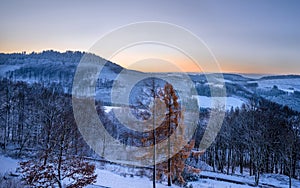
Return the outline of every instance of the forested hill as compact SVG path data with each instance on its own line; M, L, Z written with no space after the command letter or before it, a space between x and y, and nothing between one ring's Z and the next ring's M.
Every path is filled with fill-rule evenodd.
M53 84L63 88L65 93L71 93L71 89L74 76L77 67L82 57L87 53L76 51L67 51L63 53L51 50L38 53L33 52L29 54L23 53L18 53L8 54L0 53L0 78L7 78L13 81L23 81L31 84L34 83L40 83L45 86L49 86ZM116 72L120 72L123 68L118 65L104 59L96 55L88 54L99 60L99 62L105 64L105 68L108 74L112 74Z
M14 82L23 81L29 84L37 83L41 84L45 87L55 87L67 94L71 94L74 75L78 64L83 56L88 53L76 51L56 52L58 51L49 50L38 53L34 52L29 54L23 53L16 53L8 54L0 53L0 79L6 78ZM243 103L248 103L250 99L260 97L264 98L282 105L286 105L295 110L300 111L300 75L283 75L265 76L263 75L259 78L251 78L237 74L223 74L223 76L226 86L229 107L236 107ZM110 90L118 75L123 69L128 75L137 76L143 73L135 71L127 70L120 66L95 55L90 54L105 65L96 84L96 99L104 102L105 104L110 105ZM197 73L188 73L196 88L199 96L207 97L211 97L210 91L212 87L217 88L220 86L208 83L205 74ZM176 75L179 80L182 74L178 73L171 74ZM164 77L169 75L161 73Z

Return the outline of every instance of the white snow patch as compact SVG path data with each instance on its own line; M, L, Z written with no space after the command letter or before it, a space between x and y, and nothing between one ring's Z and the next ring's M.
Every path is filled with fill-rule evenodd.
M240 107L246 102L238 98L234 97L213 97L201 96L197 96L198 104L199 107L204 108L212 108L213 106L212 102L215 100L217 104L224 104L225 101L226 105L226 110L230 110L233 106L233 108Z
M0 75L3 76L4 76L6 72L11 71L13 71L20 68L20 66L16 65L0 65Z
M253 187L249 185L254 184L255 180L254 181L254 176L244 175L228 175L214 172L206 171L202 171L201 174L202 175L213 178L220 178L226 180L234 181L243 183L245 184L238 184L221 181L219 181L211 179L202 179L196 182L192 182L191 184L192 184L194 188L203 187L218 187L222 188L239 187L244 188ZM288 188L289 186L289 180L288 176L277 174L263 174L260 176L259 185L265 184L263 185L267 185L272 186L283 188ZM300 187L300 181L295 179L292 179L292 188L295 188Z
M8 157L2 156L0 156L0 165L1 163L0 169L0 173L5 174L3 173L11 172L15 172L17 167L18 167L18 163L19 161Z
M104 106L104 111L107 113L111 112L113 109L120 109L120 107L110 106Z
M98 174L97 178L97 182L93 185L86 186L88 187L86 188L91 188L96 187L94 188L101 186L113 188L152 188L152 182L149 178L143 177L144 178L138 177L124 177L105 170L96 169L96 173ZM168 186L158 183L156 183L156 187L159 188L168 188ZM174 185L171 187L175 188L179 188L178 186L174 186Z
M209 179L201 179L201 180L194 182L189 183L190 186L190 183L193 187L194 188L253 188L253 186L246 185L242 185L220 181Z

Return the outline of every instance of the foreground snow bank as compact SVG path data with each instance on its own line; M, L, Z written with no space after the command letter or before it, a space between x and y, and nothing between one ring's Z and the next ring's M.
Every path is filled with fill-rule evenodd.
M216 187L226 188L229 187L240 187L244 188L249 187L253 187L255 181L253 176L245 175L244 176L240 175L239 176L235 175L229 175L212 172L204 171L200 174L204 177L211 178L209 179L202 179L199 181L191 183L192 184L194 188L199 187L206 187L203 185L208 185L210 184L215 186ZM260 178L259 185L264 186L286 188L290 187L289 186L289 177L284 175L278 174L262 174ZM300 187L300 181L295 179L292 179L292 188L296 188ZM239 182L239 184L232 183L228 183L227 181L232 182ZM218 179L219 181L215 181Z
M117 165L107 165L101 166L95 170L98 175L97 180L95 184L87 186L87 188L97 188L101 187L118 188L152 188L152 181L146 176L142 177L136 176L138 169L132 169L125 167ZM248 188L253 187L245 184L250 183L254 183L254 178L246 175L244 176L234 176L211 172L204 171L200 173L203 176L209 177L212 179L206 179L204 178L194 182L189 182L188 185L192 185L195 188L209 188L213 187L220 188ZM262 174L260 180L260 185L270 186L275 187L288 188L289 179L287 176L276 174ZM0 155L0 174L14 173L18 167L19 160L14 159ZM292 182L292 187L295 188L300 187L300 181L293 179ZM166 185L166 181L162 183L156 183L156 188L169 188ZM227 180L232 181L243 182L244 184L229 183ZM179 188L178 186L172 185L172 188ZM216 180L218 179L223 179L224 181Z
M194 182L189 183L190 186L190 183L193 187L194 188L253 188L253 186L246 185L242 185L220 181L209 179L201 179L201 180Z
M90 185L86 187L89 188L104 187L117 188L152 188L152 182L146 177L140 178L142 177L124 177L113 173L109 171L105 170L96 169L96 173L98 174L97 178L97 182L93 185ZM156 183L156 187L159 188L169 188L168 186L158 183ZM174 186L171 187L176 188L180 188L177 186L172 185Z

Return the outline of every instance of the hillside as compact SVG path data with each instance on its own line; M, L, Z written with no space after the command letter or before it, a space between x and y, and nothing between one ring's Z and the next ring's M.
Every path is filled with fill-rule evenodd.
M86 53L82 52L75 52L69 51L62 53L50 50L39 53L34 53L28 54L22 53L16 54L0 54L0 78L6 78L15 82L20 81L24 81L30 84L36 83L40 83L47 87L54 85L60 88L65 93L71 94L74 75L77 67L81 59ZM260 97L288 106L292 109L300 111L300 76L296 75L288 75L268 76L256 79L236 74L225 74L223 76L226 87L227 97L233 97L233 100L228 100L229 103L234 100L239 100L243 101L247 104L250 99ZM139 77L147 77L144 73L127 70L114 63L93 55L104 66L97 81L96 88L96 99L111 107L111 89L113 85L121 72L129 80ZM211 96L210 90L219 86L216 85L209 85L205 74L201 73L197 74L190 74L188 75L195 85L198 95L209 97ZM153 77L158 76L162 78L171 78L175 80L181 80L186 76L182 73L174 74L151 73L148 77ZM126 85L120 85L121 91ZM228 106L236 107L233 103ZM141 84L139 87L143 87Z

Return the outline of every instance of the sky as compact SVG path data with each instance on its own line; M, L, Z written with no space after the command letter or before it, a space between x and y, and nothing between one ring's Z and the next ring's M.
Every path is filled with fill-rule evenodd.
M60 1L56 0L47 1L43 0L28 0L24 1L10 0L1 0L0 5L0 52L8 53L25 51L29 53L33 51L37 52L50 49L61 51L71 50L88 51L99 39L117 28L133 23L147 21L155 21L171 23L184 28L203 40L218 61L221 72L259 73L264 74L300 74L300 1L294 0L225 0L206 0L188 1L170 0L163 1L159 0L150 1L142 0L131 1L73 0ZM145 50L130 48L113 61L125 67L147 71L173 71L172 67L179 66L180 70L192 72L198 71L186 60L178 56L174 50L173 59L168 62L161 60L154 55L157 47L151 45ZM133 62L132 56L138 55L148 57L147 50L154 56L145 60L141 59L137 62ZM171 50L166 48L160 51L172 56Z

